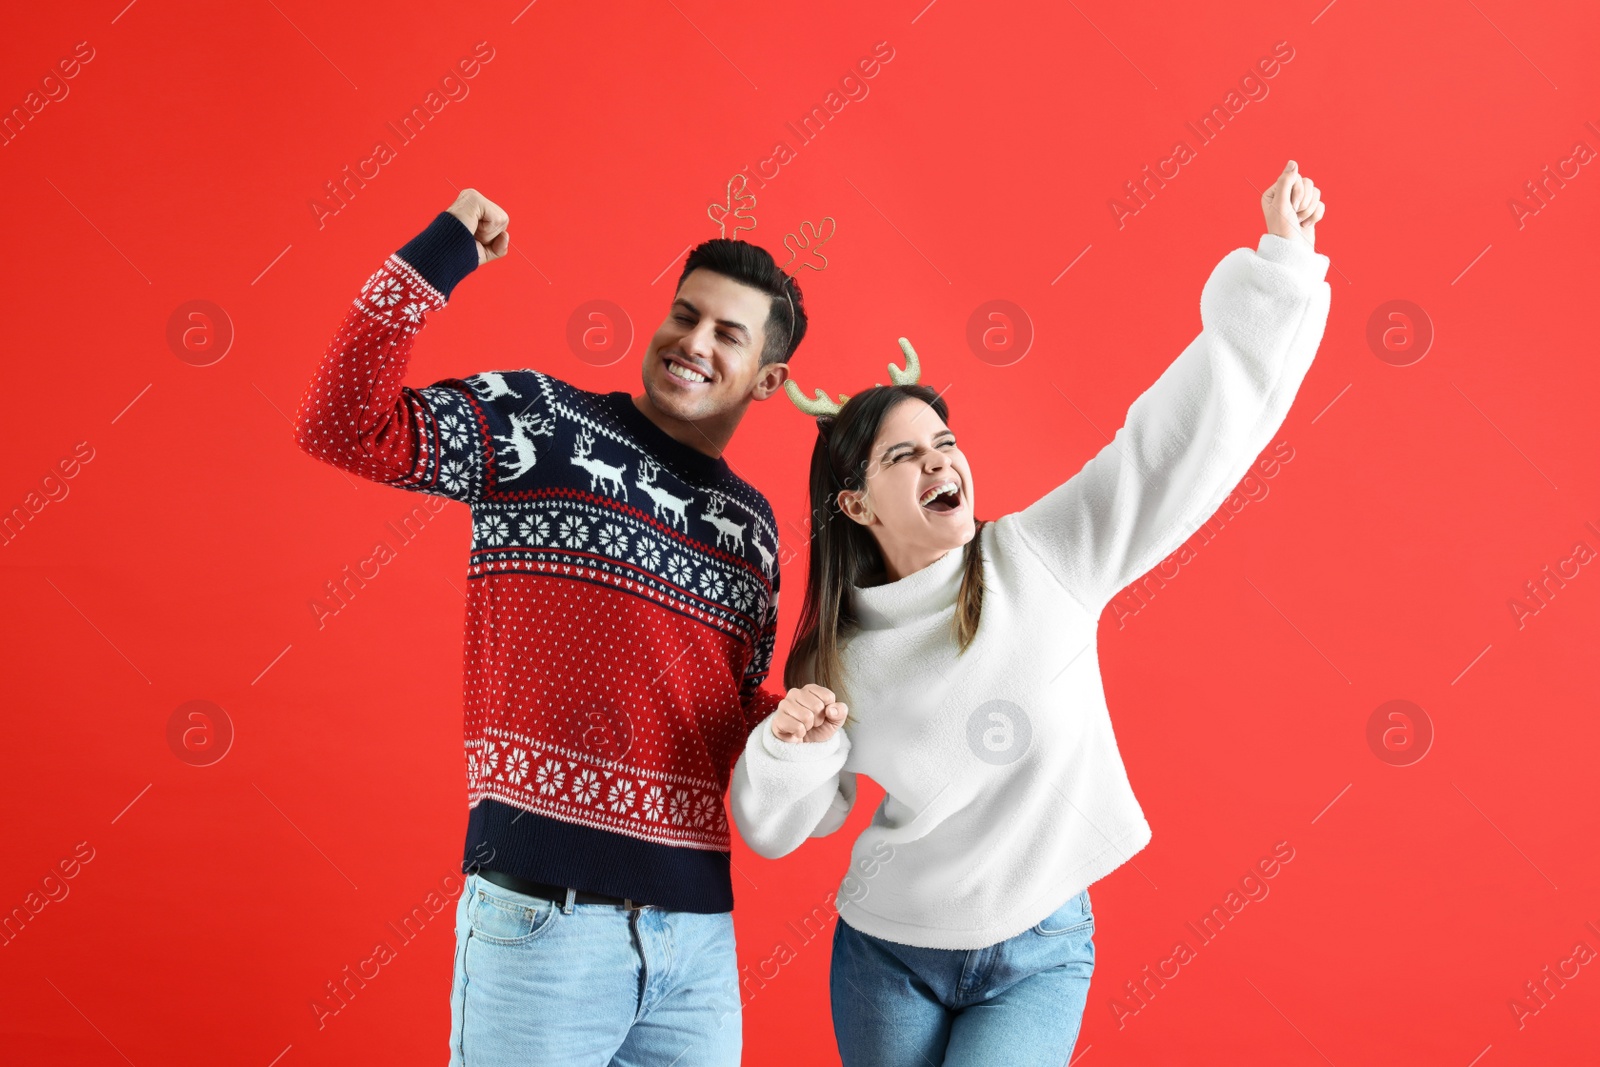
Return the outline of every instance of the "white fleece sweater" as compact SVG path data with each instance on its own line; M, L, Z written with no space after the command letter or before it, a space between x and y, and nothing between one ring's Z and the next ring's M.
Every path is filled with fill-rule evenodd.
M897 582L851 590L860 623L841 650L844 681L834 689L850 710L846 724L825 743L783 743L764 720L752 733L734 771L730 810L746 843L771 859L840 828L854 803L857 773L870 776L887 794L853 847L850 868L835 897L841 918L858 930L897 943L943 949L984 948L1025 931L1144 848L1152 834L1128 780L1110 724L1095 647L1099 615L1112 596L1179 547L1221 505L1283 422L1322 338L1330 300L1326 257L1297 240L1263 234L1256 249L1231 250L1213 269L1200 295L1201 332L1129 409L1124 427L1078 473L1031 505L982 527L986 590L978 633L959 657L952 621L965 551L959 549Z

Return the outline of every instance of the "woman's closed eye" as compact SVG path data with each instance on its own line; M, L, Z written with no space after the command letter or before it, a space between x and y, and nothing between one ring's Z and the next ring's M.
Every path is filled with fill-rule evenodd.
M901 451L890 458L889 462L892 464L902 459L909 458L918 454L917 452L905 451ZM938 447L943 447L947 446L954 447L956 443L953 439L942 442Z

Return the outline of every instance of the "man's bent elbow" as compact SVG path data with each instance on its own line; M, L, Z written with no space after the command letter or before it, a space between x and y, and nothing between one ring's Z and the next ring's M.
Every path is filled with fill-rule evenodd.
M327 427L303 416L296 420L293 433L295 445L299 450L315 459L325 462L331 462L331 453L327 445L329 437Z
M294 441L297 448L313 458L337 467L344 467L340 459L358 457L371 452L370 445L356 428L342 424L328 413L313 406L303 407L294 422Z

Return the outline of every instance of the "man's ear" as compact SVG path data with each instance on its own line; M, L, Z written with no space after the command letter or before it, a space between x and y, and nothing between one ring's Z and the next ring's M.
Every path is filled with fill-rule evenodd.
M751 390L751 397L758 401L766 400L783 389L784 383L788 378L788 367L786 363L772 363L761 368Z

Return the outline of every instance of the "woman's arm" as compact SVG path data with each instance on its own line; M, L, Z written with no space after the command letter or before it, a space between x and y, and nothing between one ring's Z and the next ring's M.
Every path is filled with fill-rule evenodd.
M1235 248L1218 263L1205 283L1200 300L1202 331L1132 405L1115 437L1072 478L1008 520L1086 610L1097 615L1117 592L1180 546L1222 504L1281 425L1320 345L1332 293L1324 277L1330 262L1292 227L1262 235L1255 251Z
M822 741L784 741L773 732L773 722L781 713L776 711L753 730L733 772L729 809L743 839L755 853L774 860L797 849L808 837L828 835L842 826L852 807L856 792L855 773L843 771L850 747L849 737L841 728Z

